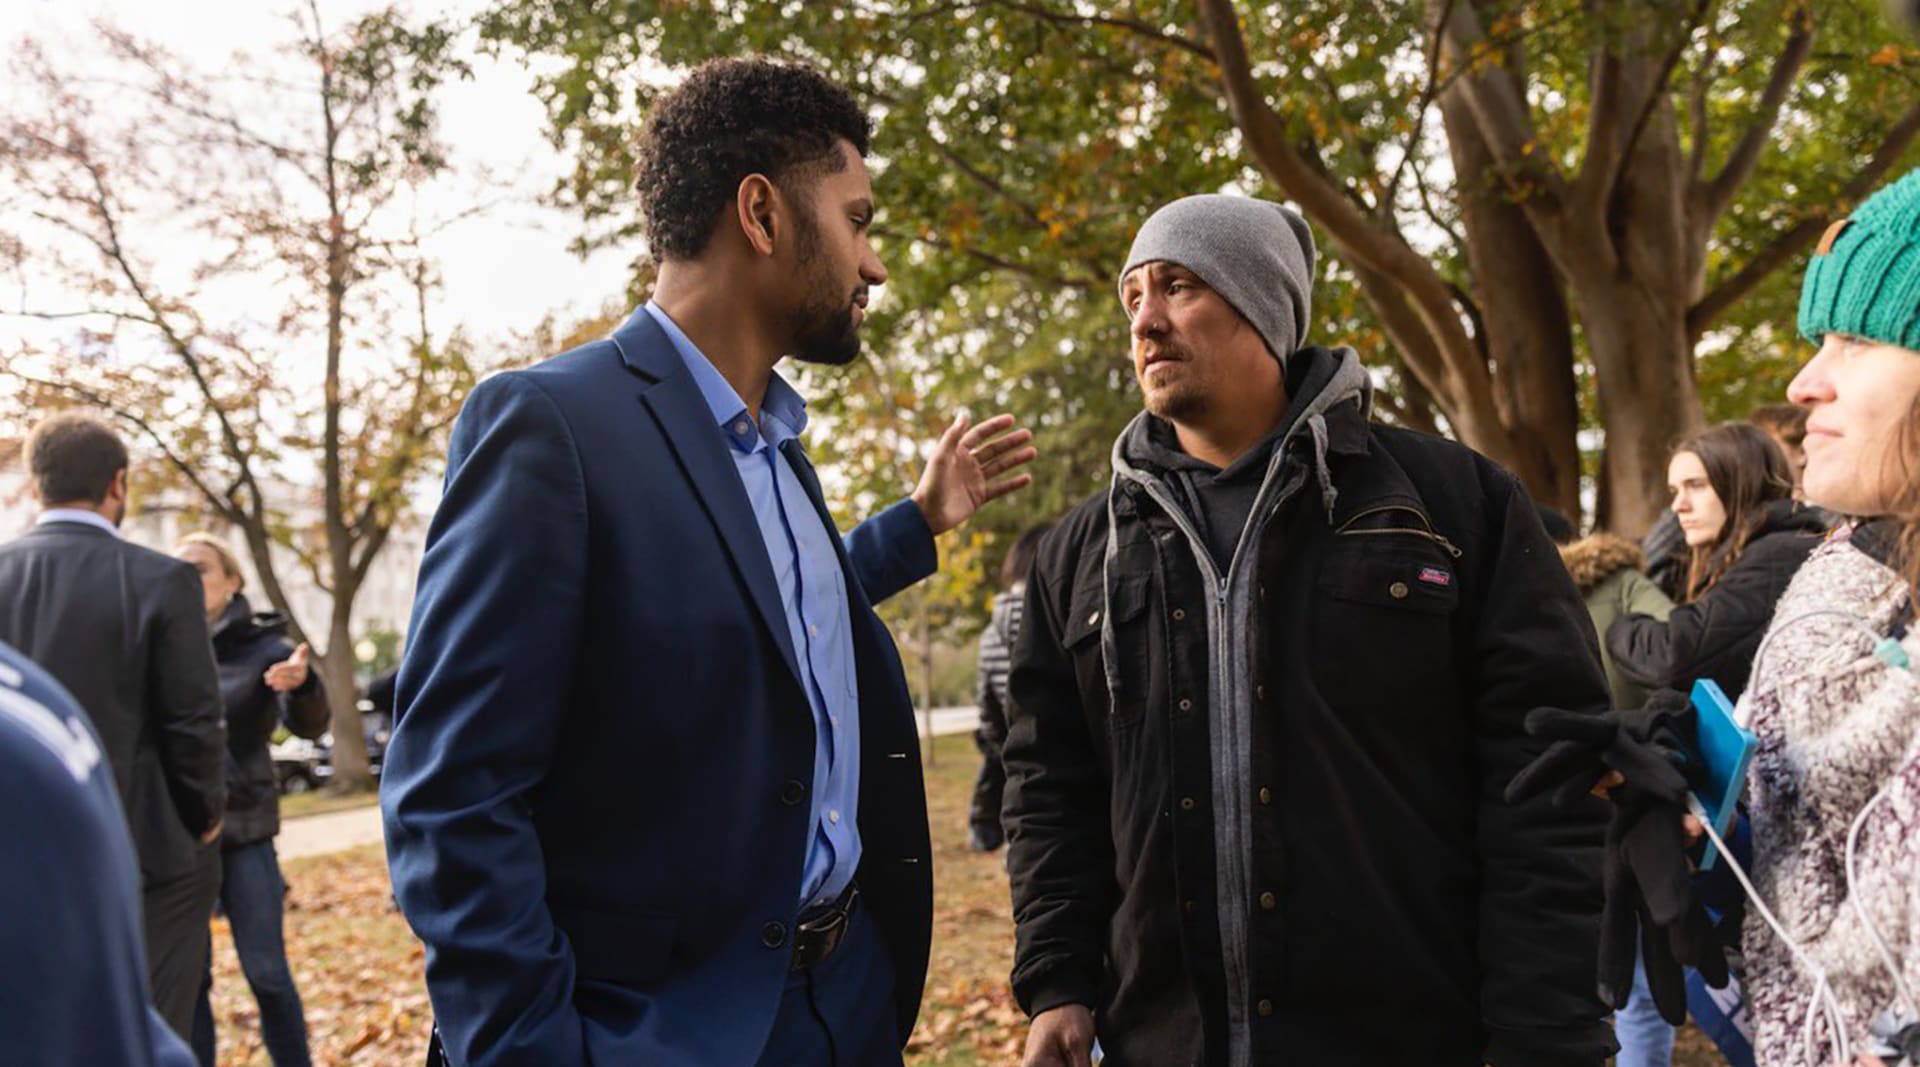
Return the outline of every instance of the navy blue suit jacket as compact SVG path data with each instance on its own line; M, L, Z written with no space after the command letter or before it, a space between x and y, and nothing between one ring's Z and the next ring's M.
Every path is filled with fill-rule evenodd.
M398 720L383 770L382 802L394 888L401 908L426 946L427 982L446 1052L461 1067L752 1064L767 1038L786 977L808 843L815 731L770 562L727 445L682 361L651 316L638 313L609 338L479 385L453 428L444 497L431 525L398 690ZM893 959L901 1043L911 1030L924 982L931 927L930 845L913 714L898 652L871 605L933 572L937 557L925 519L909 500L861 524L843 544L860 691L862 895ZM816 477L794 445L802 481L831 529Z

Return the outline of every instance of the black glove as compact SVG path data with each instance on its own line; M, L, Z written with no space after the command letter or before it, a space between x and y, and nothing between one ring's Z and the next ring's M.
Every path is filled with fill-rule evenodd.
M1673 689L1656 690L1644 707L1592 714L1545 707L1533 709L1524 720L1529 735L1552 742L1547 749L1512 778L1504 793L1508 804L1519 803L1553 787L1557 806L1566 806L1593 788L1611 768L1631 782L1656 787L1678 772L1693 750L1695 733L1692 705L1686 696ZM1685 782L1680 780L1683 804Z
M1540 707L1529 714L1525 725L1530 735L1553 741L1546 751L1511 780L1504 795L1513 804L1553 789L1556 804L1564 807L1592 789L1610 769L1626 780L1609 795L1615 806L1606 835L1603 874L1605 896L1598 961L1599 993L1614 1008L1623 1006L1631 990L1637 940L1651 993L1663 1017L1677 1025L1686 1019L1684 966L1695 966L1712 987L1723 987L1728 980L1726 964L1711 923L1694 896L1681 819L1686 812L1687 772L1695 742L1692 704L1676 690L1660 690L1642 708L1617 710L1598 715Z

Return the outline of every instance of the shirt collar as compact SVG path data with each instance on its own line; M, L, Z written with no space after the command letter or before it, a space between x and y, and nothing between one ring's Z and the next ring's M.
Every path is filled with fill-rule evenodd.
M83 509L61 508L51 508L41 511L36 520L36 526L57 522L74 523L93 526L119 537L119 530L112 522L95 512Z
M743 400L712 363L656 302L649 301L644 307L662 329L692 376L715 421L735 449L749 453L758 451L763 442L776 448L803 432L808 422L805 400L775 371L771 374L761 410L761 426L756 428Z

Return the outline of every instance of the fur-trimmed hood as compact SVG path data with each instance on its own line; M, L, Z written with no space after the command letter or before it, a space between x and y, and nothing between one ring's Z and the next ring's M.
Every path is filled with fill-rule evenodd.
M1616 574L1626 570L1644 570L1646 563L1644 554L1635 543L1610 533L1599 532L1559 548L1561 556L1580 593L1584 596Z

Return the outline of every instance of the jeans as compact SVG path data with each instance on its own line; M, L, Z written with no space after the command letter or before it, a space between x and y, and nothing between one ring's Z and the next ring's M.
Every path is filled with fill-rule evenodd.
M240 965L259 1007L263 1042L274 1067L311 1067L303 1009L286 957L282 926L284 887L272 839L223 851L224 877L219 897L227 914ZM211 973L210 966L202 982L193 1028L193 1047L202 1067L214 1067L216 1042L210 1001Z
M1636 958L1634 981L1627 1005L1615 1013L1614 1027L1620 1050L1614 1062L1615 1067L1670 1067L1675 1039L1675 1028L1666 1022L1657 1009L1650 993L1642 963Z

